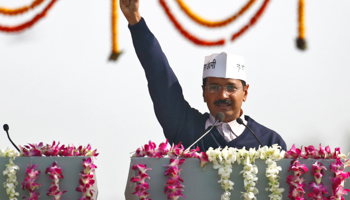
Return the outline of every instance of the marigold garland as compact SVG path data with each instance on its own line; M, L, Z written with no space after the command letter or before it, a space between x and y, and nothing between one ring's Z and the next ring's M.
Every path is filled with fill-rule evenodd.
M203 46L215 46L224 45L226 40L222 39L215 41L208 41L202 40L192 35L183 28L175 18L171 12L170 11L165 1L163 0L159 0L159 2L165 11L167 15L176 28L177 28L182 35L191 41L195 44Z
M7 27L9 26L1 26L0 24L0 31L9 32L17 32L22 31L33 26L33 25L45 16L50 8L58 1L56 0L52 0L41 13L37 14L33 19L27 22L17 26Z
M270 0L265 0L261 7L260 8L256 13L251 19L249 23L242 28L241 30L236 33L232 35L231 40L232 41L236 39L240 36L256 23L261 16Z
M118 50L117 32L117 25L118 13L117 13L118 8L118 4L117 0L112 0L112 12L111 19L112 27L111 25L112 33L112 52L109 58L109 60L111 60L116 61L122 52Z
M230 23L234 21L248 10L256 1L257 0L251 0L239 10L240 11L236 13L230 17L224 20L216 21L209 21L199 16L193 12L191 10L182 0L176 0L181 9L186 13L186 15L199 24L209 27L220 27L225 26Z
M305 37L305 31L304 20L305 22L304 14L305 4L304 0L299 0L298 7L298 26L299 24L298 31L298 37L296 43L297 41L297 48L301 50L305 50L307 47Z
M31 9L33 9L38 6L44 2L44 0L35 0L31 5L22 7L20 8L13 9L7 8L0 8L0 14L9 15L15 15L22 14L29 11Z

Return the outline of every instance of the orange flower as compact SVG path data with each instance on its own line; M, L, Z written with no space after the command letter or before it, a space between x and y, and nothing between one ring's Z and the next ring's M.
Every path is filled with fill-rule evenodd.
M52 7L57 0L52 0L42 12L38 14L31 20L27 22L20 25L15 26L11 27L3 26L0 25L0 31L9 32L17 32L22 31L26 29L31 27L32 26L42 18L44 17L50 8L52 8Z
M176 0L182 10L193 20L199 24L209 27L220 27L225 26L230 23L234 21L248 10L256 1L257 0L251 0L242 8L241 8L239 12L224 20L216 21L210 21L203 18L197 15L189 9L189 7L181 0Z
M0 13L6 15L15 15L22 14L30 10L31 9L33 9L41 4L44 0L35 0L31 5L22 7L20 8L12 9L4 8L0 8Z

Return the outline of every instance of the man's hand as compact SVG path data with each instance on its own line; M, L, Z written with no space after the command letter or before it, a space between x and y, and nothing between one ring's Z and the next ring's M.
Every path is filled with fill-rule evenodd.
M139 12L139 0L120 0L119 3L120 3L120 7L125 17L131 26L136 24L137 23L141 20L141 16Z

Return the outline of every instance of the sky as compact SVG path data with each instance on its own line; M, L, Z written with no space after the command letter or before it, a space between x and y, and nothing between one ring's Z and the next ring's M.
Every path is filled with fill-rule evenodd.
M100 199L124 199L124 193L131 156L136 149L151 140L157 144L165 141L162 129L154 114L152 102L149 96L144 72L135 54L126 21L119 11L118 26L118 44L122 54L116 62L107 61L111 51L111 1L74 0L76 1L58 1L43 19L26 31L13 34L0 32L0 124L9 124L11 137L18 146L33 143L58 141L62 144L85 145L89 144L100 153L95 162L98 167L96 172ZM141 0L140 11L150 29L157 38L183 89L184 96L191 106L202 112L209 112L203 100L201 87L204 56L224 51L243 56L247 72L247 81L250 85L247 101L243 105L244 113L260 123L278 132L285 140L289 149L294 144L299 147L308 145L338 147L345 153L350 152L349 144L350 117L348 113L350 97L348 93L350 72L348 67L350 47L350 29L346 24L350 17L348 10L350 1L307 0L305 12L307 51L296 50L295 40L297 36L297 1L271 1L257 23L249 30L234 42L229 41L230 36L246 24L264 1L259 0L238 20L224 28L210 29L200 26L189 19L179 8L175 1L167 0L169 7L184 28L198 37L210 40L227 37L228 41L224 46L212 47L197 46L182 36L170 21L157 0ZM191 9L207 19L216 20L226 18L239 10L246 1L241 0L201 1L185 0ZM43 5L22 16L16 17L0 16L0 25L14 25L28 20L41 11L49 1L45 1ZM0 7L21 6L29 4L30 0L0 0ZM4 149L12 146L4 131L0 138L0 147Z

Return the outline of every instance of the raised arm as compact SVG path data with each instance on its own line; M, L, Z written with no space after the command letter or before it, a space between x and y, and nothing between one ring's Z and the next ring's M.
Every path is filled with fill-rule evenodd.
M120 4L120 7L125 17L129 23L130 26L132 26L136 24L141 20L141 16L139 12L139 5L140 1L138 0L119 0Z

